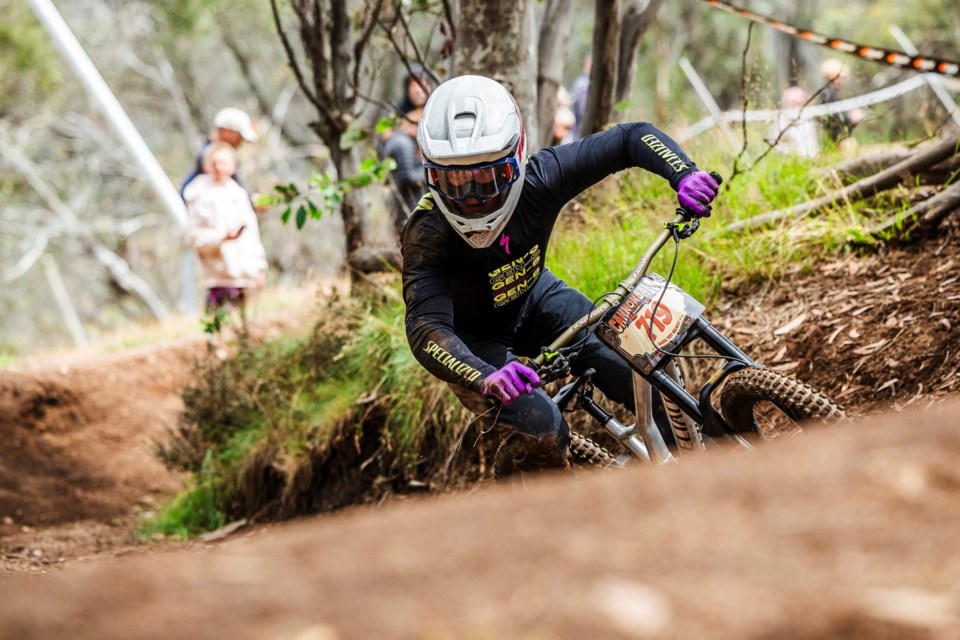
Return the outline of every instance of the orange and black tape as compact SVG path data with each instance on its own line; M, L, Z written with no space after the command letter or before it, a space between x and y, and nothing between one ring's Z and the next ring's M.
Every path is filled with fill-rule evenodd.
M808 29L802 29L730 4L721 0L703 0L708 4L716 8L771 27L780 31L813 43L875 62L888 65L951 76L960 76L960 63L949 60L932 58L921 55L910 55L901 51L880 48L859 44L839 38L825 36Z

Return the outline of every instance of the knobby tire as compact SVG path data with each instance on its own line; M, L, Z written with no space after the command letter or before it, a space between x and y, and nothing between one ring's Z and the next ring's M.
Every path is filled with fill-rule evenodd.
M782 373L762 368L746 368L735 372L728 377L721 392L719 405L721 413L732 429L739 433L755 433L766 439L782 435L766 433L762 425L758 424L754 409L764 403L772 405L796 425L805 421L827 421L844 419L845 415L842 409L826 396L808 385ZM800 431L794 426L794 432Z
M576 432L571 431L569 449L572 463L582 465L598 467L605 467L614 462L615 458L612 453L588 437Z

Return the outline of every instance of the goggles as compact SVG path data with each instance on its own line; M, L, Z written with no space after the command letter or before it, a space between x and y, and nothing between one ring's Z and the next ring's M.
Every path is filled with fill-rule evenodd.
M428 185L437 191L448 200L461 205L469 199L475 199L481 202L500 194L516 182L520 174L517 159L513 156L491 163L468 167L456 167L442 166L428 162L424 163Z

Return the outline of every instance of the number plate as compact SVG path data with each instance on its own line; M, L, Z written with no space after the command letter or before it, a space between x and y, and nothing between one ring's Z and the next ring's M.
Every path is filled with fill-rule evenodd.
M664 356L664 351L672 351L682 343L690 326L704 312L704 306L695 299L674 284L669 284L664 294L665 279L657 274L649 274L644 276L622 302L607 313L598 325L597 334L602 341L619 353L635 368L644 373L650 373Z

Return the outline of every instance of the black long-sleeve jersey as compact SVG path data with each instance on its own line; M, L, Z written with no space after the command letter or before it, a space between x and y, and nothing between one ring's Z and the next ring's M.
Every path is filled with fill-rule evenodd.
M488 248L476 249L467 244L443 217L430 194L423 197L406 225L401 239L403 292L406 309L406 333L414 356L429 371L438 378L477 390L481 380L497 369L473 354L456 333L460 330L476 335L509 337L517 325L524 299L542 273L549 240L561 208L579 193L611 174L630 167L640 167L664 177L676 191L681 179L697 168L676 143L649 123L622 124L566 145L544 149L529 157L521 194L515 210L500 236Z

